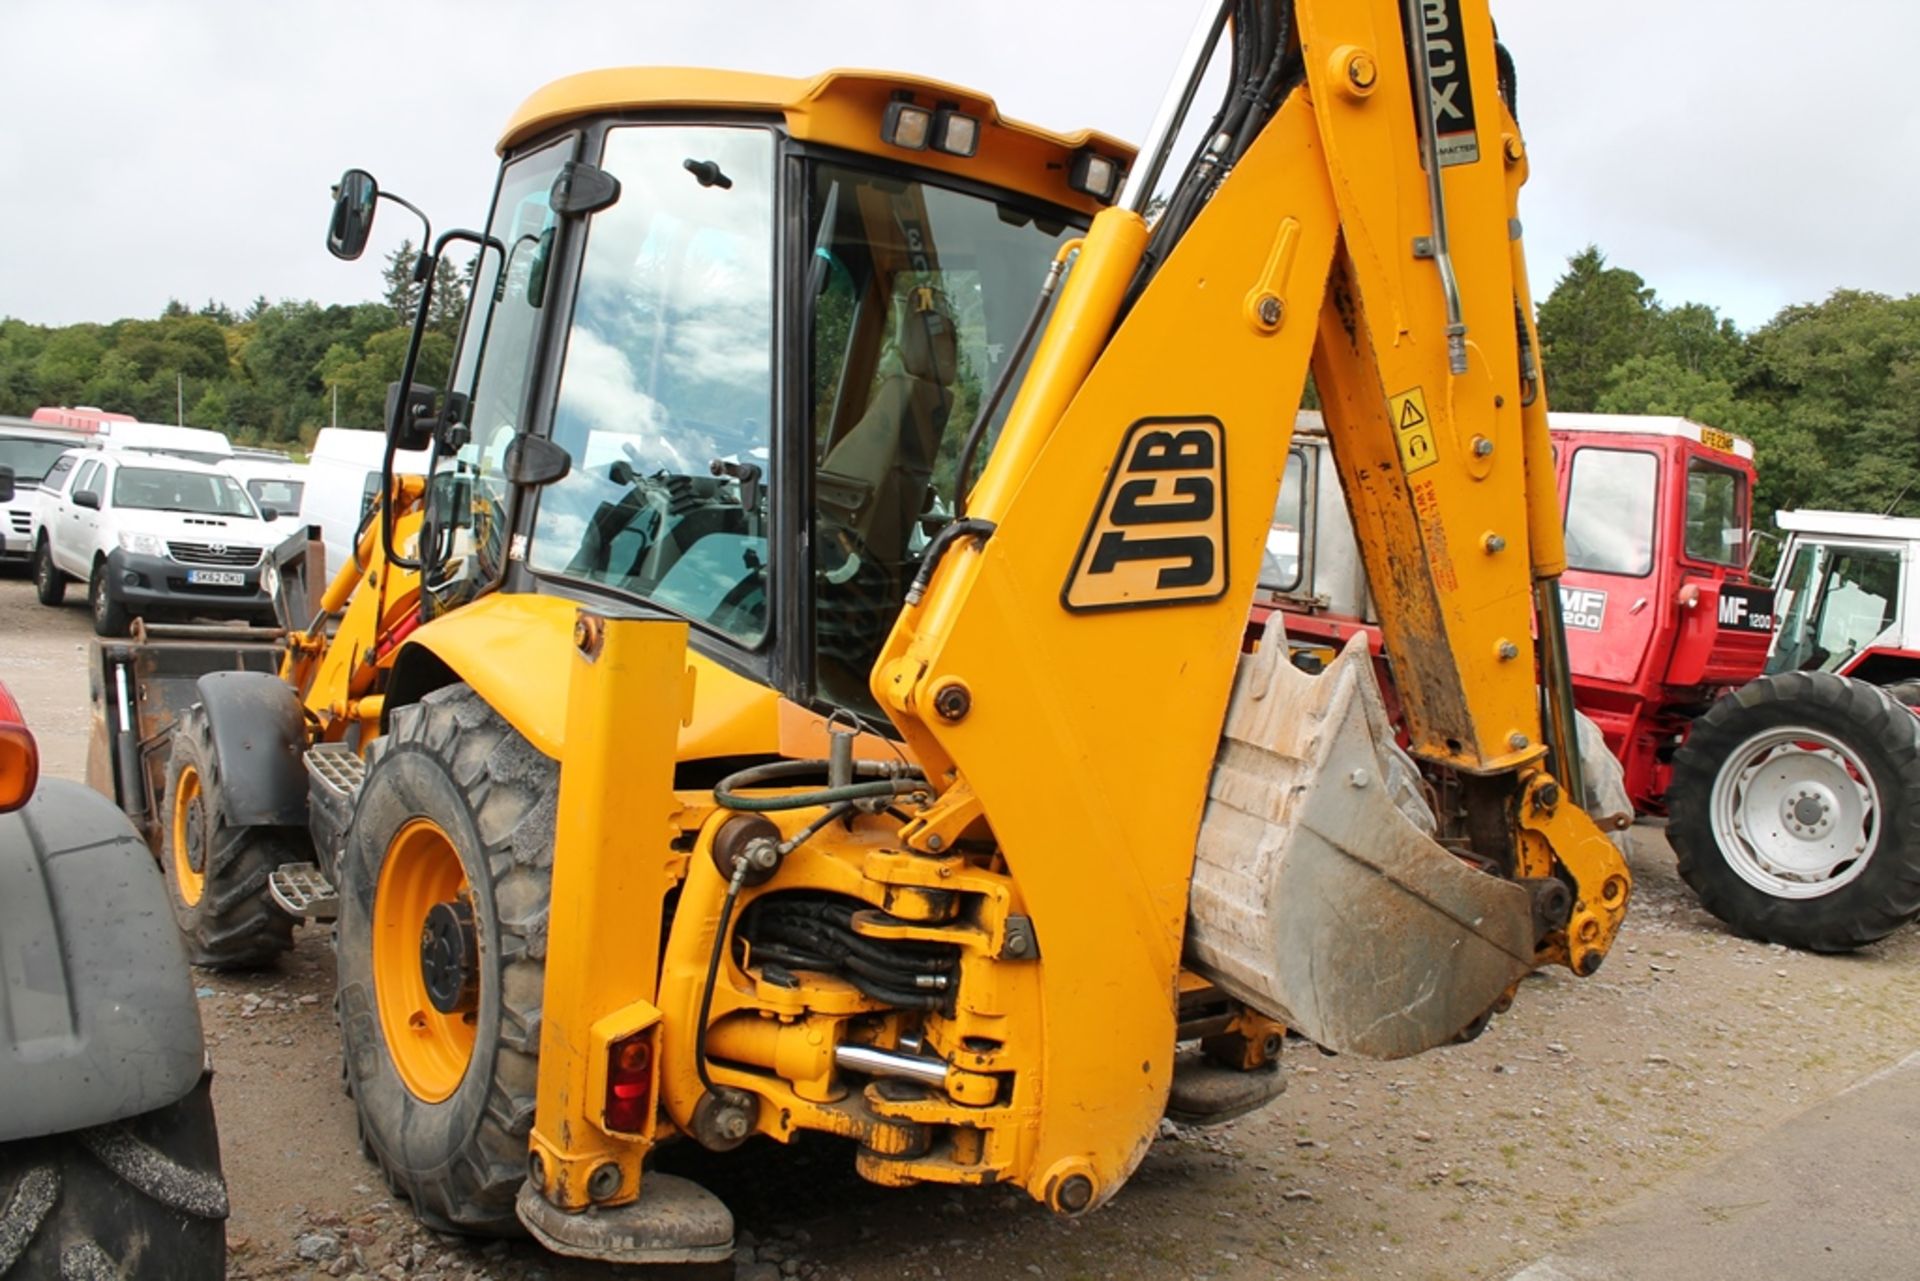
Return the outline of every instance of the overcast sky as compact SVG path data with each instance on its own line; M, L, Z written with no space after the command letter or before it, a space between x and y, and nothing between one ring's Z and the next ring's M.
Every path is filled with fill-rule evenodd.
M517 103L546 80L604 64L697 64L804 75L833 66L887 67L982 88L1010 114L1063 130L1091 125L1135 142L1144 134L1196 7L1125 0L757 0L599 0L400 0L386 5L238 0L0 0L5 115L0 142L0 314L50 324L156 315L170 297L243 306L256 295L352 302L377 295L379 257L411 229L388 205L367 258L348 266L322 249L329 186L345 166L362 165L446 224L479 222L492 185L494 138ZM1920 290L1920 81L1920 5L1892 0L1618 0L1602 7L1549 0L1495 0L1494 15L1519 64L1520 113L1534 163L1523 205L1534 287L1544 295L1571 254L1590 241L1647 279L1667 302L1706 301L1751 328L1788 303L1817 300L1840 286L1903 294Z

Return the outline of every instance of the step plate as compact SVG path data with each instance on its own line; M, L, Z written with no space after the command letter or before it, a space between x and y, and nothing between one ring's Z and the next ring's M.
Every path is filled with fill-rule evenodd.
M269 878L269 892L277 905L292 916L309 921L332 921L338 916L338 898L336 889L313 862L284 864L274 869Z

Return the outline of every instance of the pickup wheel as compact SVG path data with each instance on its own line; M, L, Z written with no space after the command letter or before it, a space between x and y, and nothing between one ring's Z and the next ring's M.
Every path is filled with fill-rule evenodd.
M1877 941L1920 916L1920 720L1878 687L1823 672L1794 672L1760 678L1723 697L1697 722L1676 757L1669 792L1669 833L1681 874L1708 910L1742 934L1819 952L1846 951Z
M363 1145L427 1225L438 1230L502 1235L520 1233L514 1199L526 1176L527 1141L534 1113L558 766L535 749L466 685L454 685L391 713L391 732L376 742L340 863L336 959L347 1081L358 1113Z
M43 534L36 544L31 563L31 570L37 598L40 604L51 607L61 605L64 601L67 582L66 576L53 564L47 537Z
M110 638L126 636L132 616L124 605L111 599L106 582L107 567L104 561L95 566L89 582L89 602L94 629L98 636Z
M221 803L222 779L205 710L197 704L182 715L173 736L162 817L163 869L175 918L192 963L214 969L246 969L266 966L292 947L294 920L272 902L267 879L278 865L301 858L295 834L278 827L232 825L224 818Z
M0 1145L0 1278L129 1277L212 1281L225 1275L227 1190L223 1179L208 1077L203 1075L195 1090L177 1102L136 1117L80 1131Z

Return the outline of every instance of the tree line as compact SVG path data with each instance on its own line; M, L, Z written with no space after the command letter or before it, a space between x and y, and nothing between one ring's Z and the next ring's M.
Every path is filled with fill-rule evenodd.
M48 327L15 318L0 319L0 414L24 416L43 405L87 405L133 415L141 420L219 429L241 444L307 446L322 426L379 427L388 383L399 377L421 288L413 279L417 252L405 242L386 258L383 298L350 306L257 298L240 312L214 300L197 309L172 300L158 318ZM442 261L435 281L417 377L443 386L466 296L466 279L450 262Z
M1592 246L1573 256L1537 312L1551 406L1563 410L1682 415L1754 440L1760 470L1759 521L1778 508L1814 506L1920 516L1920 299L1841 289L1822 302L1789 306L1752 332L1742 332L1710 304L1664 304L1642 278ZM351 306L257 299L240 313L213 301L196 310L175 301L157 318L54 327L0 318L0 414L25 415L42 404L91 405L170 423L182 409L187 424L223 430L239 443L301 445L336 417L343 426L372 427L381 423L387 384L398 378L420 289L413 281L415 250L407 242L387 257L383 298ZM435 286L419 375L443 386L466 293L464 275L443 261Z

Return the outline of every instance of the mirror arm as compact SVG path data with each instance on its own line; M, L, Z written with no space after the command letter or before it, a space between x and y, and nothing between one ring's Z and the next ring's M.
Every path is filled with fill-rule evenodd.
M421 209L405 199L384 190L377 190L376 198L393 202L411 212L421 221L423 229L422 244L433 242L433 234L430 219Z

